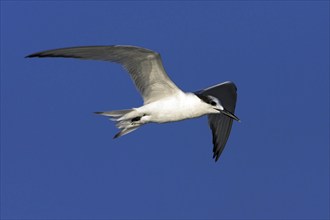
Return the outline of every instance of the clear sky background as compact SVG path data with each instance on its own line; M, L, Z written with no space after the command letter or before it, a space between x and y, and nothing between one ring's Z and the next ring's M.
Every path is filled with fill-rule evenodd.
M79 219L146 218L257 219L329 219L329 1L274 1L166 2L46 1L1 1L1 219ZM238 88L238 99L236 113L243 123L234 123L231 135L224 151L217 163L212 160L212 143L206 117L176 123L147 125L128 135L115 140L111 139L117 130L112 122L92 112L139 107L143 103L128 75L119 65L105 62L64 59L24 59L27 54L44 50L71 46L124 44L142 46L159 52L169 76L185 91L195 91L228 80L235 82Z

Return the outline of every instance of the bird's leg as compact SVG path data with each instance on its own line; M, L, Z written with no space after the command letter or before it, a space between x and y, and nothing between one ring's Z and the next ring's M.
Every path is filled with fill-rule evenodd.
M132 118L131 121L133 123L140 120L142 116L137 116L139 117Z
M131 125L142 124L144 123L141 121L141 119L143 117L147 115L145 114L143 114L142 116L138 116L131 119Z

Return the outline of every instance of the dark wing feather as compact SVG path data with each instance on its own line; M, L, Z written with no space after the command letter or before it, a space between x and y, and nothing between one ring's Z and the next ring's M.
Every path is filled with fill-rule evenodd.
M209 125L212 131L213 139L213 159L214 157L216 162L219 158L227 142L232 127L233 119L223 114L209 114L208 119ZM233 113L235 112L235 109L237 97L237 92L236 94L237 89L234 83L230 82L226 82L208 88L197 92L204 95L210 95L215 97L219 99L224 108Z

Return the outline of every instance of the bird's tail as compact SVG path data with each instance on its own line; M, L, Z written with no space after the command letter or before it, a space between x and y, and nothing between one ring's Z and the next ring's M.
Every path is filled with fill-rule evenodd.
M137 111L133 109L126 109L124 110L119 110L103 112L94 112L97 114L110 117L110 121L111 120L116 122L116 127L121 130L113 137L116 138L122 136L134 131L135 130L141 126L143 124L137 123L135 119L140 117Z

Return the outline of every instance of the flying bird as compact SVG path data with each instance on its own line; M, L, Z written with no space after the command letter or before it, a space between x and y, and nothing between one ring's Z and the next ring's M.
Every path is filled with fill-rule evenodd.
M43 51L26 56L27 58L40 57L38 58L49 57L78 58L79 59L108 61L121 64L128 72L133 82L143 98L144 103L141 107L129 109L112 111L96 112L98 114L110 117L110 119L116 122L116 126L120 131L113 138L117 138L133 131L145 124L153 122L160 123L171 122L200 117L204 115L208 115L208 122L212 131L213 141L213 157L217 162L226 144L232 127L233 120L240 121L234 114L237 96L237 88L233 82L224 82L196 92L183 92L169 77L164 69L160 54L151 50L134 46L113 45L111 46L92 46L72 47Z

